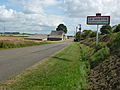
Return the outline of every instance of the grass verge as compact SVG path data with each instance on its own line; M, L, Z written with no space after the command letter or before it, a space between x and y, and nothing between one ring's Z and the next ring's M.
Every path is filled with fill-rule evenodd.
M42 61L36 65L28 69L22 73L16 76L11 78L0 85L2 89L4 87L9 88L13 90L86 90L87 88L87 75L88 69L86 66L86 61L84 61L80 60L80 53L79 44L77 43L73 43L66 48L60 52L53 56L52 56L48 59Z

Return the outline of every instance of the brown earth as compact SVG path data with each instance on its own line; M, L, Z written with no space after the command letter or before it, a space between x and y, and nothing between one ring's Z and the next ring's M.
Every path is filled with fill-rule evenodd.
M116 55L112 55L114 56L111 56L107 59L101 63L99 63L99 65L92 69L90 73L89 72L88 80L89 78L89 83L88 85L89 89L87 90L120 90L120 57Z
M91 63L91 67L93 67L88 75L88 90L120 90L120 49L118 48L114 48L116 49L112 49L110 53L111 53L109 57L103 61L99 62L96 67L95 65L94 67L94 63ZM107 35L108 36L104 36L100 37L100 41L105 42L109 42L113 36ZM88 43L90 43L90 42L95 40L95 38L91 39L93 40L86 41L89 46L91 45L89 44ZM84 41L83 42L84 44Z

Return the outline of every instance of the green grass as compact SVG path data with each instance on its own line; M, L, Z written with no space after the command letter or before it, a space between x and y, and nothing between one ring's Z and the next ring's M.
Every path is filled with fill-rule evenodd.
M108 43L108 47L112 50L119 49L120 45L120 32L116 33L115 32L113 39Z
M92 62L97 62L105 60L110 54L110 49L107 47L103 47L105 48L102 48L93 54L90 58Z
M0 49L5 49L14 48L18 48L30 46L41 45L48 44L52 44L61 42L63 41L58 41L60 42L56 41L58 42L46 41L39 42L29 41L22 40L18 41L13 41L5 40L7 41L4 40L2 41L0 41Z
M86 65L87 61L83 61L79 58L81 57L80 52L79 44L77 43L73 43L66 48L60 52L53 56L52 56L48 59L42 61L36 65L28 69L22 73L14 77L13 77L1 84L1 87L5 87L10 88L13 90L86 90L87 88L87 73L89 69L88 69Z

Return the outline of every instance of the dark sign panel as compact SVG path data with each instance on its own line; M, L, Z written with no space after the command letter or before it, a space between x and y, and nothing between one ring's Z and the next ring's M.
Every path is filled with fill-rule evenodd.
M90 25L109 25L110 23L110 16L87 16L87 24Z

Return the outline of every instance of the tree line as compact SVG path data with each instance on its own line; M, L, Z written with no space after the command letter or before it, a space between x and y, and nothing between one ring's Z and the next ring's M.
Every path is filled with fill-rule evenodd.
M103 25L100 29L100 34L99 32L100 35L109 34L113 33L120 32L120 24L112 26L108 25ZM91 30L84 30L81 32L78 31L75 36L76 36L76 40L77 42L80 38L81 37L81 39L84 39L89 38L96 37L96 33L98 32ZM80 35L81 35L81 36L80 36Z
M100 35L109 34L113 33L120 32L120 24L112 26L108 25L103 25L100 29L99 35L100 33ZM82 32L78 31L75 36L76 38L75 37L76 41L80 41L78 40L83 39L89 38L96 37L96 33L98 32L91 30L83 30ZM67 31L67 27L63 24L59 24L56 29L56 31L62 31L66 34L68 30Z

